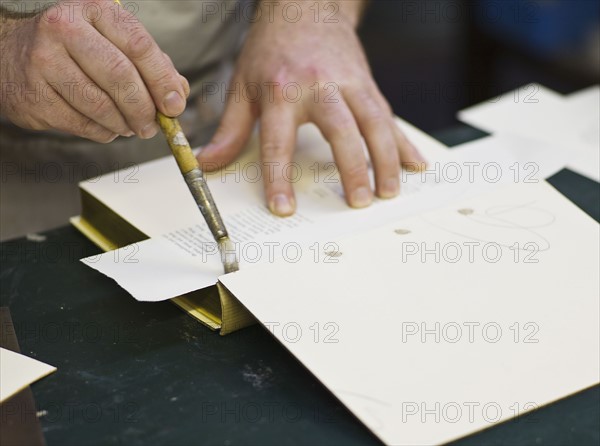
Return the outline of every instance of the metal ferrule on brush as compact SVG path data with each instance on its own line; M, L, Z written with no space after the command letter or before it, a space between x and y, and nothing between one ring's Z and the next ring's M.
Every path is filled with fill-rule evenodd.
M229 236L205 179L203 173L198 167L184 174L185 181L209 227L210 231L217 240Z
M220 214L217 208L202 171L198 167L183 175L189 189L195 200L210 230L217 242L221 254L224 267L226 273L237 271L239 267L234 245L230 240L226 229Z

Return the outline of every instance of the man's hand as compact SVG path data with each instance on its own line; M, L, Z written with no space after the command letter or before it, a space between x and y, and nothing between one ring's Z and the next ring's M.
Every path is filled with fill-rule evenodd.
M142 138L151 138L159 130L155 121L156 109L170 116L176 116L184 110L189 88L187 81L177 72L168 56L161 51L154 40L135 17L112 0L90 0L78 2L58 2L47 10L28 18L16 17L3 10L0 34L0 45L2 94L0 112L18 126L36 130L57 129L99 142L110 142L119 135L128 136L135 134Z
M298 7L286 7L286 2L279 1L276 9L268 11L263 3L259 21L254 23L240 55L230 90L260 91L260 99L254 100L259 94L230 95L219 127L210 144L201 151L198 160L207 166L224 165L236 157L248 139L256 119L260 117L260 133L263 175L268 206L273 213L282 216L292 215L296 206L292 186L284 177L283 170L292 160L298 126L306 122L314 122L331 145L343 184L347 203L354 207L367 207L373 200L368 174L368 163L363 151L361 136L365 139L374 169L376 195L383 198L395 197L399 192L400 163L422 163L423 159L394 123L391 108L375 84L355 29L360 13L361 1L302 2L302 17L298 20Z

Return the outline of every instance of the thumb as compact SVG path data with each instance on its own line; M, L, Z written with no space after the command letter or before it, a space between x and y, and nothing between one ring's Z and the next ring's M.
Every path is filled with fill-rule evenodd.
M219 125L209 144L203 147L197 157L202 169L208 171L217 170L224 167L236 158L246 143L250 136L256 119L256 114L251 103L231 95Z

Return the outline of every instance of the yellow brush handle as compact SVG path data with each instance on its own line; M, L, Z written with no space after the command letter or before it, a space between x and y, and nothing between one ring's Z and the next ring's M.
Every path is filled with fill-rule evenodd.
M168 117L157 111L157 121L166 137L168 144L172 152L181 171L184 175L197 168L199 168L199 165L177 119Z
M234 247L229 237L223 221L217 208L205 178L177 119L167 117L158 111L156 119L162 130L187 185L194 199L221 251L225 272L237 271L239 269Z

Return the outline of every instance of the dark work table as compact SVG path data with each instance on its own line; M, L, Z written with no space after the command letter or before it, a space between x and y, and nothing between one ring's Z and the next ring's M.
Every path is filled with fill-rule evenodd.
M56 366L57 372L31 385L44 436L48 445L125 444L219 444L224 445L277 444L370 445L380 442L282 346L261 326L253 326L223 337L200 324L170 302L138 303L114 282L79 262L80 258L99 253L99 249L71 226L45 232L45 241L18 239L1 244L0 305L9 307L22 353ZM600 392L597 386L525 415L457 441L455 445L598 445L600 441ZM596 220L600 219L600 185L565 169L550 178L550 183ZM435 135L449 146L482 136L480 131L461 125Z

